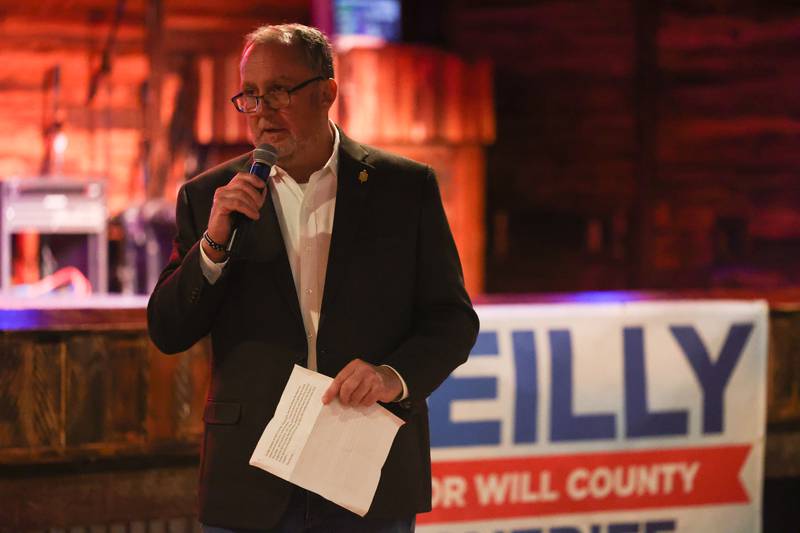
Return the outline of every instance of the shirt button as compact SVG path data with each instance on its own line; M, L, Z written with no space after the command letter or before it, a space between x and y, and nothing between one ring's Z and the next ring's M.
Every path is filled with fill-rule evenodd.
M309 339L313 337L313 333L307 333L307 338L309 338Z
M313 293L313 289L309 288L305 290L306 294L311 294Z

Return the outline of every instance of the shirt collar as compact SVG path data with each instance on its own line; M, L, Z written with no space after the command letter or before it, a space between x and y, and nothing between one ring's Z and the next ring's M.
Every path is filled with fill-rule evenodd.
M339 157L340 135L339 130L333 122L329 120L329 124L333 132L334 139L332 153L325 165L323 166L322 170L328 169L335 177L337 177L338 161Z

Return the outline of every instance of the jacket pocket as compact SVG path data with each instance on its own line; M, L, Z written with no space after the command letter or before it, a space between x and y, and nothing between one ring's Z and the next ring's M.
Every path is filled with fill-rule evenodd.
M209 400L206 404L203 417L204 422L211 424L226 424L230 425L239 423L241 413L241 404L238 402L224 402Z
M399 402L391 402L385 403L381 402L380 405L401 419L405 422L409 421L416 410L416 408L410 400L407 399Z

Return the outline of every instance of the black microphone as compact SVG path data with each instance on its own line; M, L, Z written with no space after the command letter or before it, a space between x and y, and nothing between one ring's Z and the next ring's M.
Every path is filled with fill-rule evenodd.
M266 187L271 168L277 160L277 151L272 145L266 144L259 144L253 152L253 161L249 172L261 179ZM246 237L252 221L240 213L233 213L232 219L233 223L233 227L230 238L227 245L227 253L232 256L241 255L243 243L247 241Z

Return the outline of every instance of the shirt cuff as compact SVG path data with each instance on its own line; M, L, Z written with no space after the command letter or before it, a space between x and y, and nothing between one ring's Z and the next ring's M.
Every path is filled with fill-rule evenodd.
M402 396L394 400L394 402L398 402L406 399L409 394L407 385L405 381L398 371L391 366L385 364L380 366L382 366L387 368L394 372L399 379L401 383L402 387Z
M201 243L200 248L200 264L202 272L209 284L213 285L220 277L224 268L228 261L228 259L220 263L213 262L206 254Z

